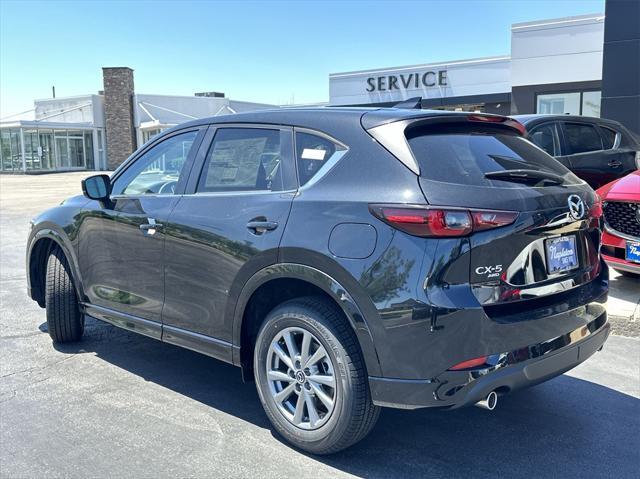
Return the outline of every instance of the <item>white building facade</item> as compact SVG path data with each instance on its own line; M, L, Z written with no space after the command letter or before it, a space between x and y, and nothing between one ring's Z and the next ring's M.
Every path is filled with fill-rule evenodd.
M330 105L377 105L388 106L410 98L420 97L423 108L449 109L507 114L526 113L566 113L599 116L604 34L604 15L596 14L514 24L511 28L511 55L507 56L462 60L331 74L329 78Z

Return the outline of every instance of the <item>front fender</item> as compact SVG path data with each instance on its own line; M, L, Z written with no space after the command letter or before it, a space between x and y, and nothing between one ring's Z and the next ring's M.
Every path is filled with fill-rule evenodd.
M252 295L262 285L272 280L285 278L305 281L321 289L336 302L344 313L355 333L360 345L368 371L370 375L381 375L380 365L370 329L361 308L343 286L336 280L327 274L313 267L307 265L294 263L281 263L266 267L253 275L246 283L237 300L233 318L233 344L239 346L241 342L242 323L245 309ZM235 346L233 353L233 364L240 365L240 349Z
M78 298L84 298L81 279L78 267L77 257L73 243L64 231L56 225L51 223L42 223L34 226L29 236L26 255L26 269L27 285L29 297L35 300L40 295L45 293L41 289L40 283L32 277L32 262L39 260L33 256L34 250L39 241L46 239L51 241L61 248L68 261Z

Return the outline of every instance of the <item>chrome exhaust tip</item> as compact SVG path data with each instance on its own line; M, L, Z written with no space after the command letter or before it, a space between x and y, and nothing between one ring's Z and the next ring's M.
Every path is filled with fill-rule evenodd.
M497 393L495 391L491 391L483 400L478 401L475 405L488 410L491 411L495 409L497 405L498 399Z

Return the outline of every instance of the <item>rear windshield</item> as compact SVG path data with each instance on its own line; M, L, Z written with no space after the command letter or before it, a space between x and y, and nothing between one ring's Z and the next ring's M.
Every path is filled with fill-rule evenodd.
M422 177L434 181L468 185L481 186L523 188L523 183L484 178L486 173L506 170L525 169L544 171L563 177L565 184L572 184L580 182L571 172L552 157L516 133L505 128L491 127L481 127L451 124L409 129L406 133L407 139L414 156L419 164Z

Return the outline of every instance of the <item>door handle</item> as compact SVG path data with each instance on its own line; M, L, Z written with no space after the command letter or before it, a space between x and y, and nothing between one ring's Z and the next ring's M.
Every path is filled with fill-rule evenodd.
M155 234L157 230L161 229L163 226L162 224L156 223L155 219L151 218L148 218L148 223L139 225L140 230L146 235L150 236Z
M608 166L614 168L616 168L622 166L622 164L620 161L616 160L611 160L608 162Z
M274 230L278 227L278 223L273 221L263 220L252 220L247 223L247 228L255 234L259 235L265 232Z

